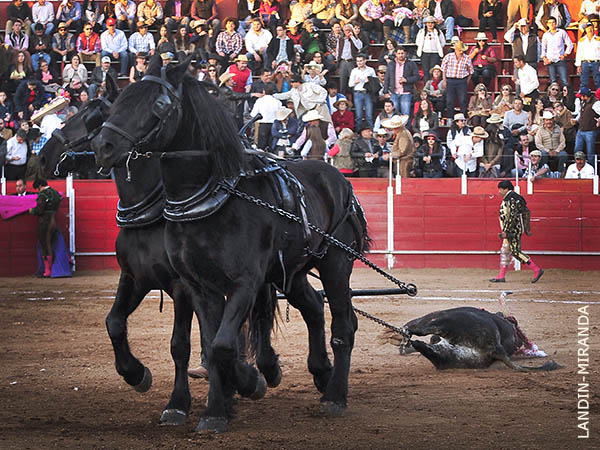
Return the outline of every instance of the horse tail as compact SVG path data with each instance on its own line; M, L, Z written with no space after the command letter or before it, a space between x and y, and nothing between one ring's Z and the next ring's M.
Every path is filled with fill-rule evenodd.
M247 352L249 357L255 357L260 350L266 346L271 347L270 343L271 333L274 328L279 328L278 321L278 301L275 288L270 284L266 284L260 288L249 318L249 324L247 338Z

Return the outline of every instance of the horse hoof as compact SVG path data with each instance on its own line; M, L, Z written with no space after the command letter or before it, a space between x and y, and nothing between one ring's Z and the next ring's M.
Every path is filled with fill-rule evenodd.
M162 413L160 420L160 425L182 425L186 422L187 418L187 414L185 411L177 409L165 409Z
M197 432L208 432L221 433L227 430L228 419L225 417L202 417L195 430Z
M270 381L267 382L268 387L273 388L277 387L281 382L282 380L282 371L280 367L278 367L278 370L276 375L274 379Z
M331 417L341 417L345 414L346 406L332 401L322 401L320 404L321 413L322 412Z
M144 375L141 382L137 385L133 386L134 390L141 393L145 393L146 392L151 388L152 384L152 375L150 370L146 367L144 367Z
M258 400L264 398L265 395L267 390L267 384L265 379L263 375L259 373L255 390L253 394L251 394L249 398L253 400Z

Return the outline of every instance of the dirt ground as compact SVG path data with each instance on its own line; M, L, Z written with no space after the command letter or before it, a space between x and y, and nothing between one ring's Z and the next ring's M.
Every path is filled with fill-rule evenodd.
M134 392L115 372L112 348L104 324L118 282L117 272L81 273L70 279L41 280L36 278L0 279L0 449L76 448L137 449L159 448L260 449L412 449L517 448L554 449L599 448L600 408L598 402L600 355L600 278L599 273L549 270L536 286L529 283L531 272L509 273L509 282L500 286L485 282L493 273L482 270L394 270L395 275L420 287L416 299L401 297L355 298L354 305L397 325L435 310L468 305L499 311L498 297L502 289L513 290L508 305L527 335L564 368L548 373L516 373L500 364L486 370L437 370L420 355L399 356L396 348L376 342L381 326L360 318L349 381L349 407L344 418L328 419L319 412L319 395L306 368L307 333L298 313L292 309L289 324L285 320L285 302L280 303L282 319L273 344L282 357L283 382L258 402L239 399L236 416L226 434L194 434L207 393L207 382L191 379L193 403L189 421L181 427L161 427L157 422L171 392L174 370L169 348L173 312L169 300L160 315L158 291L152 292L129 320L129 337L134 354L153 371L154 385L145 395ZM590 440L577 439L577 383L581 381L576 372L578 309L588 303L591 329L590 368ZM352 288L394 287L368 269L355 270ZM194 324L191 366L199 364L200 352L198 327ZM524 362L540 365L541 359Z

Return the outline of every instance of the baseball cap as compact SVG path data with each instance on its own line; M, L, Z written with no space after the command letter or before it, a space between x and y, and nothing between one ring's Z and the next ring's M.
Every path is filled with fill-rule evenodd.
M586 157L584 152L580 151L576 151L578 152L575 152L574 157L576 159L581 159L585 160Z
M108 26L112 25L116 25L116 20L114 18L110 18L106 20L106 25Z
M108 56L104 56L103 58L102 56L101 62L104 63L111 63L111 58Z
M582 86L579 91L579 94L583 96L591 96L591 90L586 86Z

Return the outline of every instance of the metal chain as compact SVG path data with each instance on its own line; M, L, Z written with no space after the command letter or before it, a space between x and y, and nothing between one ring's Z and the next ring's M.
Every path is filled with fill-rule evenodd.
M404 290L406 294L412 297L416 296L417 292L417 286L411 283L405 283L401 281L389 274L369 260L363 255L339 240L325 232L314 224L308 223L309 228L319 234L329 242L342 249L371 268L384 277L395 284L400 288ZM246 193L238 190L224 183L220 183L222 187L229 192L252 203L256 204L292 221L302 224L303 222L299 216L277 207L263 200Z
M394 326L387 322L368 313L353 306L353 310L358 314L372 321L404 336L410 339L411 335L401 328Z

